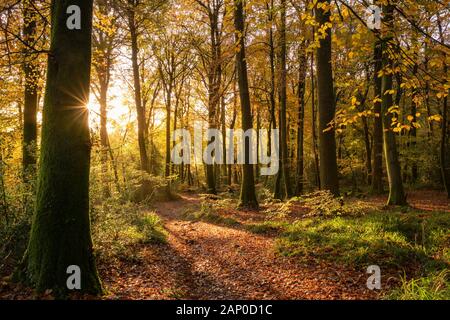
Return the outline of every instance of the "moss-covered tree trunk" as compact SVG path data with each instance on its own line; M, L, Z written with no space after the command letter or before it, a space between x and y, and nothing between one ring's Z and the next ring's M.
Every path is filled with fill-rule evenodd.
M401 169L399 161L395 134L392 129L392 121L393 113L389 110L394 104L392 96L393 84L393 74L385 71L392 68L392 62L389 51L390 42L392 41L393 15L393 5L387 5L383 7L384 20L383 41L383 52L382 57L383 71L381 91L382 97L382 110L381 114L383 122L383 127L384 151L389 184L389 192L388 205L405 205L406 201L401 174Z
M330 122L334 121L335 113L335 103L333 83L331 55L331 29L327 27L325 37L320 40L320 46L317 50L317 75L318 93L319 127L320 179L322 189L329 190L335 195L339 194L338 172L337 165L335 132L334 127L330 127ZM330 10L325 11L322 7L316 9L316 20L322 27L330 23ZM317 3L330 5L330 0L322 0Z
M243 4L243 0L234 0L234 19L236 34L236 45L237 49L236 56L236 66L241 106L241 118L243 130L245 131L253 128L250 101L248 80L245 47L245 38ZM239 206L253 209L258 207L255 189L253 165L249 163L250 145L249 141L245 141L245 162L242 167L242 180Z
M33 219L29 243L18 275L39 291L50 289L57 295L65 294L68 289L66 283L68 277L67 268L71 265L78 265L81 271L81 291L96 294L103 292L97 272L93 254L89 214L89 176L91 147L87 106L89 94L91 56L92 0L53 0L51 4L52 14L51 44L49 58L42 127L41 162L39 173L36 210ZM81 28L70 30L66 25L67 7L76 4L81 10Z

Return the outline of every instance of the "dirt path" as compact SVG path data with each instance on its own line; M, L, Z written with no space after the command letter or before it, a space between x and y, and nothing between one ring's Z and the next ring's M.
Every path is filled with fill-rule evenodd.
M373 299L377 296L365 287L367 276L364 270L348 270L340 266L323 264L315 262L299 263L299 259L276 256L274 251L273 238L250 233L242 229L216 225L208 223L187 221L182 218L183 213L187 208L199 205L199 199L191 195L183 195L180 200L158 204L156 210L163 220L168 233L168 243L164 245L141 245L132 261L123 261L118 264L107 266L102 273L109 273L104 277L106 286L111 293L110 298L151 299L325 299Z

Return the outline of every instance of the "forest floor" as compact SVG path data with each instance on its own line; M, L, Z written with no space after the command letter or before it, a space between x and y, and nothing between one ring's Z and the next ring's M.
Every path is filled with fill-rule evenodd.
M184 211L198 207L200 202L197 195L184 194L176 201L159 203L156 207L157 212L162 218L168 234L167 244L147 246L139 245L134 263L131 267L128 261L123 261L113 266L104 266L101 271L106 286L112 299L377 299L377 293L366 288L366 277L365 270L353 270L337 264L313 261L301 261L295 257L290 258L277 255L274 249L274 237L269 235L258 235L245 230L245 221L254 222L258 214L254 212L241 212L240 226L226 226L200 221L185 220Z
M199 212L219 201L191 193L182 193L177 200L157 203L147 212L155 212L160 218L166 234L166 241L156 243L138 242L126 246L126 254L110 259L98 261L98 269L107 293L103 299L380 299L393 287L398 286L403 268L383 273L383 290L369 290L365 284L369 276L366 272L367 265L349 264L334 258L335 252L320 252L322 248L334 244L321 239L316 247L306 247L307 252L316 251L320 254L280 254L279 246L280 233L270 224L266 231L268 212L282 209L272 204L264 204L259 212L237 211L231 201L217 209L194 220L190 214ZM448 224L449 202L444 193L435 191L418 191L409 193L410 212L395 211L402 219L412 211L419 217L428 218L427 212L440 218L444 215L445 228ZM30 289L4 282L0 288L0 299L52 298L50 293L36 296ZM384 206L386 196L364 198L362 202L375 208L379 215L386 217L392 213ZM293 206L295 213L284 220L284 233L297 220L302 221L301 215L305 212L305 208ZM338 247L337 251L344 251L351 256L358 254L359 235L356 229L357 246ZM334 229L326 226L318 231L322 234ZM296 232L309 234L302 224ZM323 259L324 255L330 255L333 259ZM394 246L401 256L404 252ZM362 243L365 249L372 244ZM346 221L344 228L351 229ZM379 247L382 255L385 247ZM294 244L303 243L305 238L298 238L303 240ZM358 226L361 220L354 220ZM378 221L367 220L371 224ZM321 220L313 217L311 221ZM381 238L381 242L389 241ZM406 256L413 251L407 251Z

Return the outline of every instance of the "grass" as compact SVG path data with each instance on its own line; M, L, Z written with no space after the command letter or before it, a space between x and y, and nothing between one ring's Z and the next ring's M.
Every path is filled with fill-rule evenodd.
M450 227L450 221L448 213L429 213L425 214L418 212L403 213L392 211L391 212L373 213L360 217L311 218L297 221L287 227L277 242L277 250L284 255L312 255L320 258L337 260L344 263L358 265L376 264L390 267L421 263L428 267L449 264L448 231Z
M288 224L286 222L282 221L273 221L269 220L261 223L252 224L246 225L246 229L251 232L257 234L272 234L276 233L277 234L281 232L286 228Z
M375 212L362 216L356 216L325 218L317 217L298 220L292 224L281 225L282 231L276 242L276 249L281 255L320 259L342 263L355 267L360 267L374 264L386 269L410 271L413 278L409 280L403 277L401 286L393 291L386 297L392 299L450 299L449 290L450 286L448 268L450 264L449 232L450 228L450 214L439 212L427 213L415 211L401 212L397 209L383 212ZM266 222L253 229L259 231L274 227L274 225Z
M393 290L391 293L386 296L386 299L405 300L450 300L450 273L447 269L440 272L436 272L420 278L408 280L404 276L402 279L402 283L400 287Z

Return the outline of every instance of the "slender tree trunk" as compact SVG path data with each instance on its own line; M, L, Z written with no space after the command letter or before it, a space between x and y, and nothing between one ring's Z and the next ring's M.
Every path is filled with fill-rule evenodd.
M172 80L169 85L169 87L166 93L166 133L165 140L166 138L165 149L165 172L164 176L167 178L171 175L170 168L170 143L171 131L170 127L171 117L171 106L172 84ZM168 187L168 192L170 189L170 187Z
M318 87L319 129L320 175L321 185L323 189L331 191L335 195L339 195L338 171L337 166L335 132L334 127L330 127L330 122L334 120L335 112L335 103L331 59L331 30L329 27L326 32L326 37L320 40L320 46L317 50L317 69ZM315 10L318 23L322 26L330 22L330 11L325 12L320 8ZM330 4L330 0L321 0L317 3L325 3Z
M277 128L276 111L275 88L275 48L273 31L274 11L274 1L272 0L266 4L268 19L269 28L268 29L269 58L270 70L270 89L269 94L270 110L269 108L270 116L270 120L272 127L271 129L276 130ZM277 148L279 149L274 151L278 153L279 163L279 171L276 177L274 188L274 198L281 198L280 174L282 165L281 162L281 149ZM268 146L272 153L271 139L271 135L269 135L269 139ZM278 139L278 147L280 141Z
M448 95L443 98L441 135L440 152L440 161L442 178L444 185L445 189L447 192L448 198L450 198L450 158L449 154L450 146L450 118L448 112ZM441 19L438 14L438 25L441 42L445 42L444 32L443 31ZM443 67L444 76L448 79L448 67L446 62L446 55L447 54L443 53L443 58L444 62ZM448 89L448 94L450 94L450 89Z
M108 88L104 83L100 83L100 133L101 155L101 159L102 173L103 193L105 197L110 197L110 190L108 180L108 165L107 163L109 146L108 145L107 120L107 92Z
M312 149L314 157L314 161L316 177L316 185L320 190L321 186L320 176L319 163L319 158L317 150L318 149L317 144L317 140L316 127L317 129L316 120L316 96L314 70L314 55L312 52L311 57L310 71L311 83L311 121L312 143Z
M37 55L27 46L24 50L24 60L23 67L25 79L23 118L23 150L22 154L23 174L24 181L35 178L36 162L37 118L36 119L38 104L38 81L39 73L37 59ZM32 46L36 37L36 14L29 2L31 0L26 0L23 4L23 15L24 19L23 34L24 41L27 45Z
M84 0L62 1L53 0L51 4L52 12L52 22L51 41L43 115L41 152L36 209L32 225L29 243L20 269L17 275L41 292L47 289L52 289L54 294L58 296L66 293L68 289L66 283L68 279L67 268L73 264L81 269L81 291L96 294L102 293L102 288L95 265L91 237L89 215L89 177L91 144L89 128L87 104L89 95L91 56L92 11L93 1ZM77 4L81 9L81 30L66 29L67 6Z
M279 93L280 107L279 111L280 129L280 163L281 165L278 174L277 180L280 179L280 183L284 183L283 188L280 187L280 192L276 197L281 199L292 196L292 190L290 180L290 168L288 144L287 119L287 94L286 89L287 85L286 54L287 56L286 35L286 0L281 0L281 5L280 12L281 16L280 29L280 78ZM285 192L281 192L282 189Z
M135 18L135 8L130 8L128 12L128 20L130 32L131 42L131 56L133 73L134 87L134 95L137 113L138 135L138 141L140 157L141 170L149 173L149 164L145 140L145 111L142 102L142 97L141 84L138 60L138 53L139 49L138 44L138 35Z
M372 180L371 191L375 194L381 194L383 191L383 185L382 181L383 173L382 160L383 162L383 133L381 107L381 100L383 95L381 90L382 80L378 73L382 70L382 41L376 40L374 47L374 94L376 101L374 104L374 115L375 113L373 129L373 145L372 149L373 153Z
M299 54L299 73L297 97L298 101L298 113L297 146L297 167L296 190L296 194L299 195L303 192L304 176L304 157L303 153L304 145L304 127L305 105L305 94L306 80L307 58L306 54L305 45L303 41L300 45Z
M239 50L236 54L236 67L238 79L241 107L241 118L242 126L244 131L251 129L253 128L250 101L245 48L245 26L242 0L234 0L234 19L236 34L236 45ZM243 165L243 173L240 197L240 202L239 206L253 209L258 208L258 204L255 190L253 165L249 163L250 151L251 147L249 141L244 141L244 146L245 162Z
M417 119L416 115L417 111L417 105L415 100L418 93L416 88L413 88L411 99L411 113L412 119L411 128L409 134L408 149L410 149L410 153L415 158L416 149L417 141L416 142L417 136L417 131L415 125L417 123ZM418 167L417 163L414 158L411 162L411 182L413 183L417 182L418 176ZM417 73L418 69L418 64L416 63L413 68L413 76L415 77Z
M383 127L384 149L389 185L389 192L388 205L406 205L406 199L403 187L400 164L398 159L398 155L396 141L396 136L391 127L392 121L392 113L387 111L394 104L391 92L393 85L393 78L392 74L383 73L382 82L382 111L381 115L383 120ZM392 68L392 61L390 58L388 50L389 48L389 42L392 41L393 15L393 5L388 5L383 7L383 10L386 30L383 33L383 69L388 68Z
M236 79L237 75L236 75L234 80L233 81L233 116L232 121L230 127L231 130L233 130L235 126L237 115L237 104L236 85ZM228 166L228 185L232 185L233 170L234 165L230 164ZM234 146L230 146L231 149Z
M224 162L221 166L222 172L221 174L222 178L222 183L224 183L227 178L227 167L225 159L227 158L226 137L226 109L225 96L222 96L221 101L221 124L222 144L222 151Z
M372 178L372 166L371 155L372 155L369 131L368 123L367 118L366 116L362 116L361 118L362 124L363 122L364 139L366 154L366 162L367 180L367 184L371 186Z

